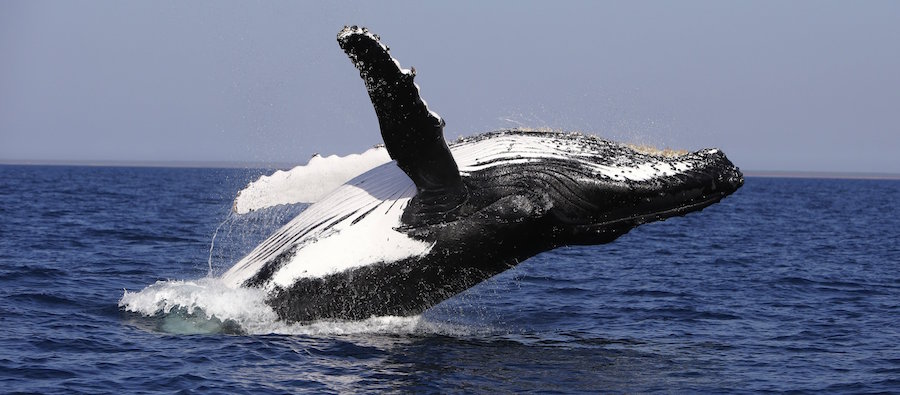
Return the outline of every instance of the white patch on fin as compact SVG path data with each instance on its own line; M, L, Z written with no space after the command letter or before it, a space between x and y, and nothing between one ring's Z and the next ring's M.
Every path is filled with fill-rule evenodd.
M233 204L233 211L239 214L245 214L254 210L283 204L306 203L314 203L338 187L355 177L391 160L385 148L379 146L368 150L360 154L353 154L342 157L334 155L323 157L318 154L312 157L306 165L296 167L287 171L280 170L268 176L262 176L238 192Z
M222 280L230 286L239 286L256 274L268 262L283 254L287 255L284 262L264 285L267 289L277 286L288 287L299 278L318 278L352 268L383 262L390 262L426 255L434 244L417 240L396 229L402 225L400 219L407 204L416 193L416 187L409 178L393 161L365 173L351 180L308 208L258 246L249 254L222 275Z

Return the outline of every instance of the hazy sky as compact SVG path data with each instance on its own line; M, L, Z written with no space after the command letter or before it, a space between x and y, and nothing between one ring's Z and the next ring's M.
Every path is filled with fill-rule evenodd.
M377 121L360 77L335 42L336 33L346 24L366 25L381 36L404 67L415 66L424 99L447 120L446 138L513 126L546 127L584 131L615 140L691 149L720 146L739 167L752 170L900 172L900 1L770 1L404 2L186 2L6 1L0 2L0 160L119 160L305 162L312 153L352 154L380 142Z

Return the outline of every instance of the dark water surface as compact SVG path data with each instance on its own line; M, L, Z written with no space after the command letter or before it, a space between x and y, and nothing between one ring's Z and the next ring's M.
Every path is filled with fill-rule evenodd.
M823 392L900 392L900 181L749 178L743 190L702 212L640 227L609 245L563 248L539 256L415 318L382 317L355 323L326 322L294 327L270 320L258 306L218 289L205 278L208 272L219 273L300 208L281 208L244 217L229 216L230 202L237 190L260 173L254 170L0 166L0 392L82 393L120 393L189 391L238 393L333 392L711 392L786 391ZM133 296L164 295L182 305L161 307L151 317L119 306L126 288ZM206 312L222 310L223 317L207 317Z

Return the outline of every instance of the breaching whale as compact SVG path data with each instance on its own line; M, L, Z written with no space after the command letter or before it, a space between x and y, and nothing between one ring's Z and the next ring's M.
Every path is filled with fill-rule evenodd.
M402 68L376 36L363 27L345 27L336 37L363 79L377 116L385 147L373 149L376 164L326 195L300 199L317 201L269 237L221 276L230 286L257 287L267 290L267 302L283 321L306 322L321 319L359 319L386 315L413 316L539 253L562 246L609 243L638 225L703 209L737 190L743 183L742 173L716 148L677 155L648 152L588 135L540 130L503 130L460 139L448 146L443 135L444 120L428 108L414 82L415 70Z

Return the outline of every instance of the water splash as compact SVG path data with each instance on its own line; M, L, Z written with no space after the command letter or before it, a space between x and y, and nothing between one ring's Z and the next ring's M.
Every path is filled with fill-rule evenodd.
M207 277L215 277L223 272L248 253L266 237L306 209L309 205L301 204L283 205L258 210L241 215L230 212L227 216L217 227L211 238L207 263L208 270Z
M463 336L471 334L476 330L465 325L431 320L421 315L406 317L387 316L373 317L361 321L322 320L309 323L287 323L279 320L276 313L265 303L266 295L263 290L254 288L231 288L215 277L188 281L180 280L159 281L138 292L125 291L118 304L121 309L155 321L152 329L175 334L211 334L215 333L259 335L266 334L280 334L318 336L335 336L365 334L438 334L452 336Z
M209 250L208 261L208 270L207 277L213 277L213 254L215 246L215 241L217 236L220 229L234 217L234 213L229 213L225 220L220 223L216 228L212 236Z
M265 291L252 288L230 288L216 278L203 278L198 280L188 281L177 280L159 281L138 292L125 291L118 304L120 308L149 317L165 317L165 316L194 318L201 317L205 320L232 321L249 333L259 330L261 326L275 321L277 317L273 310L265 303Z

